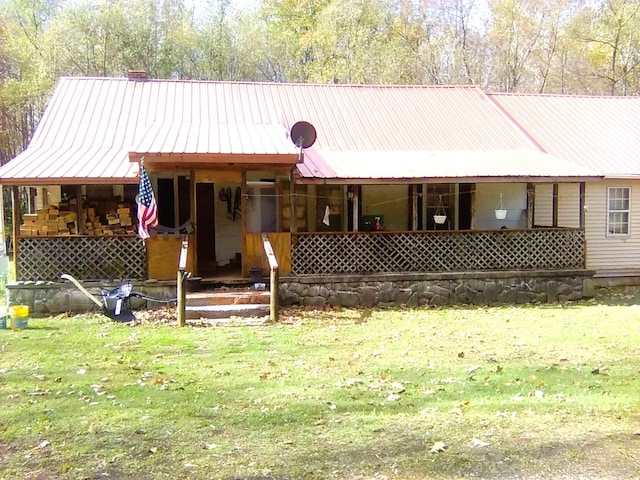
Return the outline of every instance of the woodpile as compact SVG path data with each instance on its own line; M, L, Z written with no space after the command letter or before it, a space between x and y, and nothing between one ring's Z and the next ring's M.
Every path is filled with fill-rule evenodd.
M131 206L127 203L110 201L98 202L81 210L81 225L78 220L77 205L74 200L38 210L35 214L24 214L19 236L66 236L82 234L92 236L107 236L136 234L136 229ZM82 231L79 227L84 227Z

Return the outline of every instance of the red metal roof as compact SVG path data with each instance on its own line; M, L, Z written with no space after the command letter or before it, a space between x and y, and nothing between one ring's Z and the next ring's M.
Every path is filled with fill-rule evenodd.
M327 179L503 176L508 169L516 176L586 176L589 171L561 162L547 162L537 147L484 92L473 86L374 86L215 82L159 80L137 81L120 78L62 78L27 150L0 169L0 179L5 183L91 183L136 182L137 165L130 163L129 154L163 154L236 155L248 164L252 155L295 155L297 150L287 135L292 125L301 119L312 123L317 131L317 142L305 155L305 164L298 167L299 175L306 178Z
M490 97L516 122L521 126L544 151L605 175L615 177L640 176L640 97L609 97L511 94L491 94Z
M431 178L442 180L465 179L487 179L522 178L533 179L586 178L596 176L591 171L554 156L535 150L437 151L349 151L331 152L331 161L326 161L318 151L311 149L305 152L305 163L297 167L304 182L310 179L338 180L347 178L361 181L384 180L393 181Z

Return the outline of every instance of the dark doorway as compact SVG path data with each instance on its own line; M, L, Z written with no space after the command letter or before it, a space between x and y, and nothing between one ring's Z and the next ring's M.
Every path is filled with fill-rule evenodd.
M176 227L175 221L174 208L175 195L173 178L158 178L157 185L158 183L158 192L156 200L158 209L158 224L170 228Z
M472 195L475 184L467 183L461 183L459 185L458 226L458 230L470 230L472 221Z
M215 186L213 183L196 183L196 204L197 216L196 220L197 232L197 270L199 275L205 275L213 273L216 267L215 248Z

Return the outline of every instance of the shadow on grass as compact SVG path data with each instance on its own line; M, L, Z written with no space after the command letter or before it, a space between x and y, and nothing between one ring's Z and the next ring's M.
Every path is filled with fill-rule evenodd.
M615 306L623 306L640 305L640 287L636 286L623 286L621 287L602 287L597 289L595 297L590 302L600 305Z
M599 438L570 437L563 440L537 441L524 437L516 437L501 445L490 445L482 448L474 447L470 439L452 441L445 450L437 453L429 452L432 442L421 436L393 432L396 436L388 435L364 445L353 446L317 443L314 453L288 456L284 451L279 461L285 463L277 469L286 472L267 476L226 476L225 480L286 480L296 478L320 479L325 478L382 479L394 474L407 479L429 478L450 479L464 478L521 479L580 478L590 479L603 478L613 479L636 478L640 463L633 453L640 445L640 439L630 435L616 435ZM304 474L300 471L287 472L289 465L303 466Z

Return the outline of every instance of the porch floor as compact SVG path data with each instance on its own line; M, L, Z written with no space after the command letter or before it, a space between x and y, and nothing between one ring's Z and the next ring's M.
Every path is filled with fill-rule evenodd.
M247 285L250 283L250 279L242 276L241 266L232 265L226 265L224 266L218 267L214 270L205 271L200 275L196 275L201 277L202 288L214 288L223 285L227 285L231 286L236 285Z

